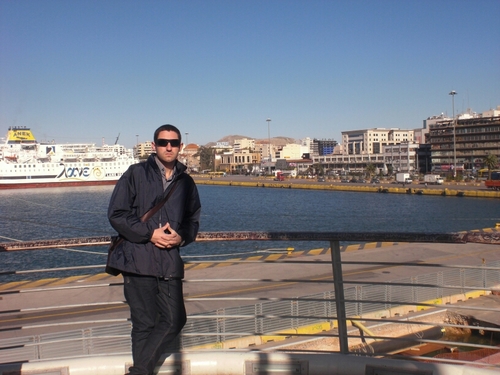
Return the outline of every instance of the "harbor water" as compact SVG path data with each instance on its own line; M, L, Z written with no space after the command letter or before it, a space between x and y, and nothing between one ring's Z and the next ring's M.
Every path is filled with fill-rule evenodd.
M198 185L202 203L202 210L200 231L295 231L348 232L454 232L493 227L500 221L500 203L496 200L475 198L366 193L292 189L275 189L221 186ZM106 216L108 202L112 191L112 186L84 187L4 190L0 191L0 242L114 235ZM6 252L1 254L2 272L45 268L105 264L106 247L75 248ZM278 242L249 242L238 242L194 243L181 250L185 260L209 260L233 258L290 247L301 250L328 246L328 243ZM85 272L103 272L102 268ZM41 276L27 276L23 278L33 278Z

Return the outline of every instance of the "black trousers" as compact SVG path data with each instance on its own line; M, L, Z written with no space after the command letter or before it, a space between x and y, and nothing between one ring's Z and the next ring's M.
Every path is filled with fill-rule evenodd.
M134 364L129 370L131 375L151 375L165 349L180 333L186 322L186 311L184 305L182 279L167 279L124 273L124 294L130 309L132 325L132 353Z

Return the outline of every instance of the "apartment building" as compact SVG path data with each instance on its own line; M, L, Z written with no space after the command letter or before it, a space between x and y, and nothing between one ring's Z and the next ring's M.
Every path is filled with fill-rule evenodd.
M473 173L479 169L484 168L484 159L490 154L496 155L500 161L500 105L497 108L478 114L469 110L464 113L457 116L454 119L445 117L436 121L429 125L429 131L426 142L430 144L431 148L431 155L433 170L439 173Z
M268 141L260 141L262 142L255 143L255 151L260 153L261 157L261 160L265 161L269 163L276 159L276 147L271 143L270 145Z
M314 138L310 146L310 151L313 155L317 155L321 156L325 155L329 155L333 154L335 149L338 144L337 140L331 139L318 139Z
M133 148L134 157L138 159L146 159L153 151L152 146L152 142L150 141L145 141L147 142L142 142L135 145Z
M253 139L249 139L245 138L243 139L238 139L234 141L233 148L235 152L242 152L242 150L247 150L251 151L255 150L255 140Z

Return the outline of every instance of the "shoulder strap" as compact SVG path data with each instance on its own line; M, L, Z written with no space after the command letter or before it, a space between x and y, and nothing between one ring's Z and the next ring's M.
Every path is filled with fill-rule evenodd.
M171 195L177 186L177 183L178 179L176 179L172 184L171 188L167 195L157 204L143 215L140 220L142 221L140 222L146 222L150 218L164 205Z

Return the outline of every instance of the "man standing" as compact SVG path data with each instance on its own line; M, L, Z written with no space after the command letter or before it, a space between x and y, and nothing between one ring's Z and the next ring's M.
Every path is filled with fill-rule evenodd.
M192 178L185 173L186 167L176 159L183 146L180 132L174 125L162 125L154 133L153 152L146 161L132 165L117 182L110 200L108 211L109 222L123 240L109 256L108 265L122 272L124 279L124 294L130 309L132 325L132 353L134 365L129 369L131 375L149 375L153 373L158 361L166 347L177 337L186 322L186 314L183 297L182 282L184 275L184 264L179 253L179 248L194 241L198 232L201 206L197 188Z

